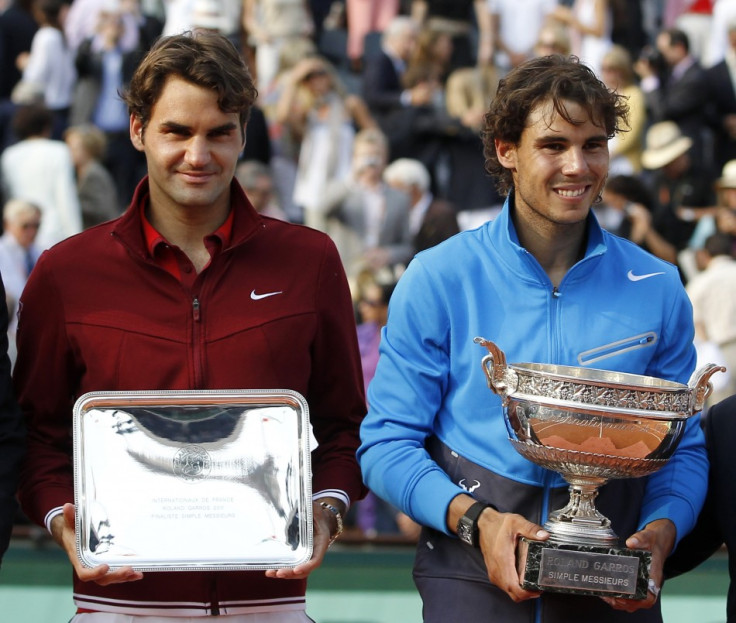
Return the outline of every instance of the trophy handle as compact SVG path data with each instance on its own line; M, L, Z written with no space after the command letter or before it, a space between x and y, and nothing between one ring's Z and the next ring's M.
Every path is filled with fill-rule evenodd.
M514 371L507 369L505 354L496 344L481 337L475 337L474 342L486 348L490 352L482 359L481 364L487 379L488 386L493 392L502 397L504 407L508 402L507 395L509 391L508 375Z
M726 372L726 367L711 363L706 365L695 371L688 382L688 386L691 390L691 415L701 411L707 398L711 395L713 388L712 384L709 379L715 372Z

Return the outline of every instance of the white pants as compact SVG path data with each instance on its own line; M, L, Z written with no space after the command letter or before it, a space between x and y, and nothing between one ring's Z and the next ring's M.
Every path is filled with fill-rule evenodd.
M213 617L178 617L144 616L101 612L76 614L69 623L201 623ZM284 612L262 613L231 615L221 615L215 618L220 623L314 623L303 611L288 611Z

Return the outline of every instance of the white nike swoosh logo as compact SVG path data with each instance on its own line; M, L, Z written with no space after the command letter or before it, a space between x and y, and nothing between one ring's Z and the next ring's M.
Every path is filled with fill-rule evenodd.
M651 277L666 274L663 272L658 272L646 274L639 275L635 275L632 270L629 270L627 274L628 279L633 282L640 281Z
M255 301L281 294L284 292L282 291L269 292L261 294L257 294L254 289L250 294L250 298Z

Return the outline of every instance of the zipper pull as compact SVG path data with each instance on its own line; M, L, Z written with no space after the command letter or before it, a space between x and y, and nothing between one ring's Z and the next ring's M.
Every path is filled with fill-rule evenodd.
M193 300L192 304L193 310L193 319L197 322L199 322L200 318L200 304L199 299L195 297Z
M557 286L554 286L552 292L552 294L553 298L557 298L561 297L561 292L559 291Z

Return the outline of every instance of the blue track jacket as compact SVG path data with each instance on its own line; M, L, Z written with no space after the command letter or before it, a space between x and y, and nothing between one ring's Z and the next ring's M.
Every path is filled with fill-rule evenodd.
M676 268L601 228L592 213L588 218L588 245L583 259L571 267L556 290L537 260L519 244L507 201L498 218L415 256L392 296L387 327L383 331L377 372L368 392L369 412L362 425L359 458L367 486L422 524L448 534L445 521L448 503L464 490L430 458L424 442L433 435L458 454L508 480L544 488L567 486L558 474L535 465L517 453L508 440L500 398L490 390L480 362L488 351L472 341L478 335L494 342L503 350L509 363L538 362L616 370L687 383L696 364L692 310ZM681 444L667 465L648 478L641 500L626 500L625 504L640 503L639 528L658 518L669 518L677 525L677 540L692 529L706 493L708 464L698 415L689 419ZM504 502L504 490L492 497ZM545 516L530 520L544 522Z

